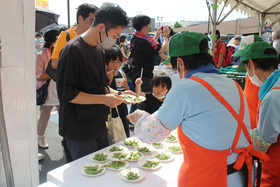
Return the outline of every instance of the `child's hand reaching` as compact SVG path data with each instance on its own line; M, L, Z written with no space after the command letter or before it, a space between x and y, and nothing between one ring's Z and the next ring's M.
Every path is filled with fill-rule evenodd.
M142 84L144 82L140 79L142 78L138 78L135 80L135 84L138 86Z

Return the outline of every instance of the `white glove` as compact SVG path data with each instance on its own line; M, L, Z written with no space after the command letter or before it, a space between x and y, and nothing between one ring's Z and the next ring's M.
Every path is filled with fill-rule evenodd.
M127 118L132 124L136 124L137 122L143 114L150 114L142 110L137 109L137 110L132 113L128 115L127 114Z

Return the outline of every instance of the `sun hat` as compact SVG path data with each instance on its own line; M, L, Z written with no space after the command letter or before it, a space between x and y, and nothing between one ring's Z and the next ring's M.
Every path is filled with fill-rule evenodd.
M247 36L242 39L238 49L239 50L235 52L232 56L233 57L237 57L242 56L242 52L245 47L250 44L258 41L262 41L264 40L260 37L256 35L251 35Z
M242 54L241 59L242 63L244 61L257 59L272 58L276 58L276 60L278 56L276 51L274 47L268 43L263 41L258 41L260 42L255 42L248 45L244 48ZM265 54L265 50L268 50L266 49L271 49L275 51L275 53L273 54Z
M200 51L199 46L201 42L203 39L207 39L203 34L195 32L190 32L186 31L186 32L176 34L170 38L169 45L169 57L160 65L163 65L168 63L171 61L171 57L178 57L187 56L204 52L208 52L208 49L203 50L205 51Z
M256 35L249 35L247 36L242 39L240 44L239 47L238 51L237 51L231 56L234 57L241 57L242 55L243 49L248 45L255 42L262 41L264 40L260 37ZM244 63L240 63L237 69L237 72L246 72L247 70L246 71Z

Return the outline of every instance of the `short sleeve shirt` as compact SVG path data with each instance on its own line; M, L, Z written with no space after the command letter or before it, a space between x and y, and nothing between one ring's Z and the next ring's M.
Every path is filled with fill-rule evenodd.
M227 53L226 44L222 41L218 41L220 42L216 42L215 45L215 54L214 58L215 66L217 67L219 59L219 54L222 53L225 55L223 56L226 57L226 51ZM223 58L223 60L221 66L223 67L227 65L225 58Z
M195 143L205 148L213 150L225 150L230 148L233 142L238 123L229 111L214 97L210 91L198 82L185 78L175 84L167 94L162 106L159 109L157 115L160 120L168 127L174 129L179 125L180 125L185 135L191 139ZM232 80L222 75L211 73L197 73L193 75L206 81L220 93L238 114L240 110L240 101L238 89ZM242 132L236 147L247 147L249 144L244 134ZM249 111L245 102L245 107L244 122L248 129L250 128ZM234 153L229 157L235 160L237 155Z
M146 100L144 101L145 107L145 111L151 114L152 114L159 109L159 108L162 104L163 102L158 100L158 99L153 96L152 93L145 93L146 95Z
M59 36L56 42L54 49L52 53L51 59L59 59L59 56L62 49L65 45L67 42L67 36L66 32L62 31ZM70 36L70 40L71 40L77 36L78 36L76 32L73 30L77 27L72 27L66 31L68 32Z
M59 117L59 132L61 136L74 140L88 140L102 136L106 131L105 120L106 122L109 110L107 106L99 104L88 104L82 105L69 102L74 99L81 92L92 94L105 94L105 87L108 81L108 78L105 69L104 55L100 46L90 46L79 36L68 42L62 50L58 63L57 74L57 92L60 104Z
M278 89L273 89L268 92L265 96L260 106L259 113L259 122L257 128L260 135L265 141L272 143L276 143L278 137L280 133L280 90ZM280 77L277 82L272 86L274 87L279 87L280 85Z

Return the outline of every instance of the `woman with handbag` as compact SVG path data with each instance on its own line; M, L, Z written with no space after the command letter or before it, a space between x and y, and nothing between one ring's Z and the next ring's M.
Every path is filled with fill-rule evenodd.
M49 120L51 111L54 105L55 107L56 105L57 110L59 110L59 103L57 95L56 86L56 84L50 77L46 72L47 67L50 60L51 54L51 49L54 45L59 34L58 30L51 30L47 32L46 32L44 36L45 41L44 50L38 53L37 57L36 58L36 78L37 80L36 85L36 89L42 88L42 86L47 87L47 91L43 97L47 98L39 103L38 100L39 100L38 96L42 97L42 96L38 95L38 91L37 94L37 105L40 105L40 113L37 125L38 145L41 148L46 149L48 148L48 144L46 143L44 134Z

